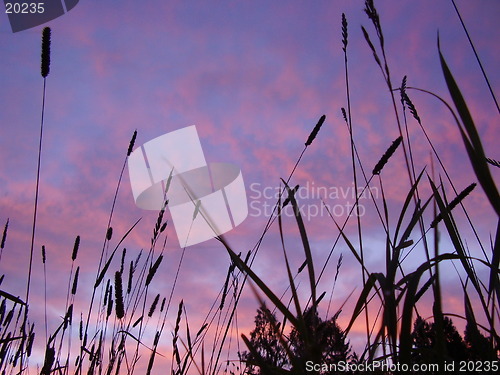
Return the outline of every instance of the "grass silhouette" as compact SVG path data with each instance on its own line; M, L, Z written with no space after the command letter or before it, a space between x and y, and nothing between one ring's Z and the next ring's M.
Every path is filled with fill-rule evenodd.
M340 108L350 140L349 155L345 156L351 168L356 200L345 220L340 223L330 211L334 242L324 264L317 262L297 195L298 186L292 187L295 173L305 153L314 151L314 142L327 120L325 114L319 118L287 178L282 180L281 192L262 232L255 234L256 244L243 257L240 249L233 249L222 235L217 238L230 257L227 276L210 310L199 327L190 326L185 303L191 295L174 302L173 297L184 253L177 267L174 283L166 293L157 293L152 287L163 264L167 241L165 209L160 210L152 229L149 248L133 256L126 249L126 242L140 221L133 222L126 232L118 234L113 228L113 215L127 160L135 145L137 130L133 133L117 183L92 284L85 285L79 278L83 270L79 262L80 236L76 236L72 251L63 316L58 319L48 315L45 287L44 335L30 319L30 309L39 309L30 303L31 264L33 259L45 99L45 84L50 64L50 31L44 30L42 45L42 73L44 88L35 203L26 297L22 299L0 288L0 372L7 374L30 373L36 367L41 374L148 374L168 372L174 374L254 373L305 373L308 363L325 363L324 353L324 320L333 326L343 307L331 314L329 302L327 320L316 319L319 306L325 303L326 292L318 289L336 249L344 245L359 265L362 288L356 296L352 311L348 311L349 323L340 330L346 343L356 323L363 320L366 342L362 352L343 357L354 364L379 362L408 365L431 360L442 365L451 359L448 332L453 332L451 318L462 319L467 327L465 336L470 360L497 361L500 339L498 334L500 295L499 265L500 261L500 225L489 246L480 238L463 202L480 188L497 216L490 219L498 224L500 198L490 170L500 165L485 154L476 126L461 92L442 51L438 46L441 66L453 105L431 92L407 85L406 76L397 88L391 72L381 20L373 1L367 0L364 7L372 28L362 28L363 35L387 88L399 137L387 140L387 150L373 150L375 164L365 166L358 153L356 109L352 107L349 65L349 30L346 16L342 15L341 24L347 108ZM447 107L462 139L475 174L467 187L457 188L409 95L414 92L426 92ZM243 333L242 340L251 356L231 363L222 356L231 335L238 331L236 316L244 287L251 287L260 306L259 319L267 319L271 338L283 357L279 366L269 367L258 341ZM285 293L274 291L258 273L253 265L265 237L277 224L288 283ZM441 266L450 262L466 276L457 275L463 292L465 314L443 308L443 298ZM398 212L389 212L386 172L395 158L403 158L409 186ZM364 248L366 219L378 223L385 238L383 255L385 268L374 272L367 263ZM295 271L289 260L290 251L285 244L288 229L283 222L283 210L288 206L292 207L304 259L303 265ZM436 176L427 168L420 168L414 157L410 133L414 126L423 133L429 149L444 175ZM458 210L463 211L483 257L472 256L455 218ZM382 197L370 196L376 215L368 219L361 216L359 200L374 187L381 191ZM82 294L82 288L89 288L91 297L86 310L76 311L77 300ZM432 317L424 319L420 313L424 295L432 299ZM438 234L446 235L454 247L446 253L439 247ZM33 348L44 348L44 362L33 364ZM423 253L417 266L408 265L404 260L422 249ZM9 246L7 218L2 235L0 253ZM46 268L51 261L41 247L45 286L48 276ZM355 216L356 236L352 239L345 228ZM329 298L331 302L342 261L340 256ZM487 280L479 278L478 265L490 270ZM171 341L172 352L166 353L159 349L162 342ZM170 364L170 369L155 367L160 357ZM303 277L308 291L306 297L297 280ZM174 321L169 321L168 312L177 307ZM48 320L56 320L56 329L49 331ZM433 339L428 342L419 335L423 332ZM471 300L478 300L480 306L473 308Z

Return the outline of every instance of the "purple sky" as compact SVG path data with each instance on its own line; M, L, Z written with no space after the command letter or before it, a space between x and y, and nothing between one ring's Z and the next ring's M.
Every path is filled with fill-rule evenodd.
M43 243L47 248L49 283L49 329L54 330L63 311L72 245L77 234L82 238L78 263L88 284L79 291L85 309L95 273L115 188L131 135L137 129L136 147L163 134L195 123L208 161L239 164L247 187L250 217L225 237L235 250L245 253L254 246L268 218L260 213L264 203L274 204L273 200L259 197L265 187L279 187L279 177L287 178L310 132L323 113L328 119L303 159L290 184L338 189L352 189L352 173L348 135L339 109L346 106L340 19L343 11L349 20L349 64L354 136L363 166L368 173L398 133L386 85L361 32L361 24L376 38L361 1L188 1L81 1L71 12L43 26L52 27L52 61L47 90L39 209L34 268L33 301L42 302L43 276L39 249ZM1 288L21 297L25 294L35 183L42 86L40 74L40 27L12 34L5 14L0 22L1 75L0 82L0 223L10 220L7 244L0 263L0 273L7 274ZM406 74L409 86L418 86L449 99L439 62L435 38L439 29L442 50L467 100L488 156L498 161L498 114L450 0L376 1L385 36L387 53L395 87ZM178 302L184 297L193 331L198 329L225 280L229 257L219 242L212 240L187 249L171 307L173 326ZM446 109L433 98L409 90L424 125L459 191L476 181L456 126ZM456 1L495 91L500 91L500 54L498 49L500 4L497 0ZM126 242L131 259L142 248L147 249L157 213L140 210L134 204L127 172L125 172L112 224L115 231L112 246L139 217L143 219ZM359 293L361 271L344 243L338 245L319 288L329 296L338 256L343 252L344 260L332 302L334 311L357 285L350 306ZM255 263L255 271L280 294L288 284L276 224L263 242ZM371 201L366 198L363 234L368 267L371 272L383 271L384 235ZM394 224L409 186L400 150L381 173ZM305 220L319 273L337 234L333 221L324 215ZM479 186L464 203L487 249L490 235L496 229L495 215ZM171 224L164 260L152 294L169 295L181 250ZM408 120L417 169L430 168L429 148L416 121ZM463 314L463 298L455 271L451 267L444 280L446 306L454 313ZM286 244L295 268L304 260L295 221L290 216L285 219ZM240 331L249 332L258 303L248 288L238 311ZM456 212L472 255L482 256L460 212ZM418 246L408 261L409 271L425 260ZM339 321L345 326L353 309L346 307ZM304 201L311 210L322 205L317 198ZM358 244L353 219L348 228L353 243ZM428 180L423 180L422 195L429 196ZM449 242L443 237L442 251L450 251ZM164 351L169 350L170 334L165 335ZM329 205L340 204L334 199L325 199ZM308 293L305 279L300 293ZM491 171L498 182L498 169ZM447 195L454 197L447 183ZM335 218L343 222L345 214Z

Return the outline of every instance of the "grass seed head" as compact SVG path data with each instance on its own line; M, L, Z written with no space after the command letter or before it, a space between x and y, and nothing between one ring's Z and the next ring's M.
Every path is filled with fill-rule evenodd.
M118 319L122 319L124 316L125 311L124 309L122 281L122 277L120 272L118 270L115 274L115 309L116 315Z
M79 274L80 267L77 267L77 269L75 273L74 279L71 292L72 295L75 295L77 290Z
M346 52L346 50L348 43L348 31L347 26L348 26L346 17L344 13L342 13L342 37L343 51Z
M50 72L50 56L51 34L51 29L48 27L44 27L42 34L42 40L41 63L41 74L43 78L46 78Z
M381 171L390 158L394 153L402 141L402 137L401 136L396 139L386 151L374 168L372 172L373 175L379 175Z
M45 264L46 262L46 252L45 245L42 245L42 263Z
M80 242L80 236L77 236L75 240L74 247L72 253L72 261L76 260L79 248Z
M305 146L309 146L316 137L318 133L326 118L325 114L324 116L323 114L318 121L314 128L310 134L305 144Z
M129 145L127 153L127 156L131 156L130 155L133 150L133 149L137 135L137 130L135 130L131 139Z
M408 96L405 91L402 90L401 93L401 99L403 103L405 103L410 111L410 112L416 121L420 124L421 124L421 120L414 105Z
M126 248L123 248L121 260L120 265L120 273L123 274L124 267L124 263L126 255Z
M152 317L153 313L154 315L154 310L155 312L159 300L160 294L157 294L151 306L150 307L148 314L148 317Z
M0 244L0 249L4 249L5 245L5 244L7 233L9 223L9 219L8 219L4 227L2 238Z
M110 285L109 291L107 305L107 310L106 319L108 319L112 312L113 302L112 295L113 291L113 287L111 286Z
M489 158L486 158L486 161L490 164L496 167L500 168L500 161Z
M348 123L347 115L346 111L344 107L342 107L341 110L343 118L346 123Z
M112 237L113 232L113 228L111 227L110 227L107 229L106 238L109 242L110 241Z
M52 371L52 367L54 363L55 357L55 350L53 347L47 346L45 355L44 364L41 370L40 374L43 375L50 375Z
M446 214L450 212L461 202L473 191L477 184L476 183L472 183L456 196L445 209L444 212ZM440 212L432 222L430 226L433 228L443 219L443 212Z
M163 257L163 255L160 255L154 264L150 269L146 279L145 285L148 286L151 282L159 266L162 261Z
M130 294L132 286L133 275L134 271L134 263L132 260L130 263L128 279L127 290L127 294Z

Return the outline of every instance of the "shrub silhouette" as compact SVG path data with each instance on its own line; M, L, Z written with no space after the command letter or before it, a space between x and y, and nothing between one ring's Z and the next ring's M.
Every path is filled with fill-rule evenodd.
M284 372L297 373L305 373L306 369L306 364L309 360L316 364L328 365L338 363L342 361L346 362L353 358L349 345L346 341L343 332L336 322L336 315L328 320L321 320L316 308L309 308L303 314L306 332L314 338L312 347L308 345L297 329L293 328L288 336L281 329L282 325L277 320L276 315L263 305L258 310L255 319L255 328L250 335L250 341L256 352L245 352L241 354L241 359L247 363L246 374L279 374ZM289 347L288 354L283 342Z

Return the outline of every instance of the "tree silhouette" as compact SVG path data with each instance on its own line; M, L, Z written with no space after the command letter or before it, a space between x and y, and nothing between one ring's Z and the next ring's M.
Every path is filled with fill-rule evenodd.
M464 335L465 341L467 347L468 355L468 359L474 361L488 361L499 360L497 352L493 347L491 340L482 335L478 329L476 325L468 323L466 327Z
M428 322L418 316L414 323L413 338L414 342L413 361L416 363L439 363L438 353L436 350L436 324ZM442 327L445 344L446 354L448 360L462 360L467 358L467 346L453 324L450 318L444 317Z
M244 352L240 355L242 360L246 362L246 369L245 373L254 375L261 374L266 374L279 373L278 369L288 368L290 364L285 349L279 341L281 325L277 320L275 314L270 311L266 306L261 306L258 310L255 319L255 328L250 335L250 342L255 350L255 352Z
M302 317L308 339L295 326L286 332L274 313L262 305L257 312L255 319L255 327L250 335L249 342L251 350L239 353L241 360L246 363L245 374L252 375L295 374L335 374L334 368L317 372L308 370L305 364L309 361L323 365L337 364L341 361L345 363L357 363L356 354L352 354L343 332L336 322L337 315L325 321L320 318L316 309L311 308L305 311ZM491 340L482 335L476 326L468 324L465 331L464 340L449 317L444 317L442 324L442 332L444 340L445 360L448 364L452 361L475 361L498 360L498 356L492 345ZM437 341L437 325L433 322L428 322L417 315L412 332L413 344L412 362L420 364L435 364L440 362L439 353L436 349ZM433 374L432 370L421 373ZM454 370L458 371L457 365Z
M336 323L336 316L325 322L320 318L316 309L308 309L304 314L304 320L308 333L312 334L313 338L313 343L312 351L315 358L315 363L328 364L337 363L341 361L347 361L350 353L349 345L345 341L344 333ZM290 342L295 356L302 364L311 359L309 355L307 346L304 341L304 337L295 329L293 329L290 336Z
M241 358L247 365L245 373L253 375L262 374L274 374L293 373L302 374L306 373L306 361L312 361L316 364L328 365L337 363L341 361L347 361L351 358L349 345L345 339L345 335L336 322L336 316L324 322L319 316L316 309L310 308L303 313L303 320L309 340L306 340L297 328L293 326L288 336L283 332L281 324L277 322L277 317L264 306L259 308L255 320L255 328L250 335L250 343L253 350L241 353ZM290 348L288 354L282 342ZM322 371L321 374L331 374L327 371Z
M445 354L447 362L454 361L490 361L499 359L492 345L491 340L482 335L479 331L476 325L467 324L465 332L465 341L460 334L459 334L450 318L444 317L442 327L445 344ZM436 350L436 324L428 322L418 316L414 323L413 338L413 363L426 363L430 364L439 362L438 353ZM458 373L456 366L455 369Z

